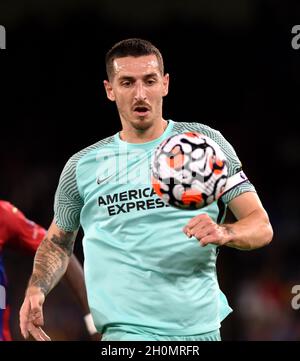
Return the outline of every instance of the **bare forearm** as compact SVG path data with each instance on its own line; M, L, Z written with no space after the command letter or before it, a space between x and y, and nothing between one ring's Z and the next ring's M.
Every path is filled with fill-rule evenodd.
M206 246L209 244L213 244L221 246L225 245L242 250L252 250L267 245L272 240L273 234L272 228L270 224L268 216L261 203L256 193L252 192L245 192L232 200L229 204L230 209L237 220L236 223L220 225L215 222L205 213L193 217L184 228L183 231L190 239L193 236L199 240L201 246Z
M226 229L228 236L229 240L226 244L227 246L243 250L250 250L262 247L270 243L273 236L273 232L267 214L261 210L255 210L250 214L246 217L232 224L225 224L222 226Z
M33 286L41 288L42 291L46 296L58 282L65 272L67 268L73 249L73 235L65 232L59 232L59 234L54 234L50 237L47 236L41 243L36 253L34 261L33 272L29 283L29 287Z

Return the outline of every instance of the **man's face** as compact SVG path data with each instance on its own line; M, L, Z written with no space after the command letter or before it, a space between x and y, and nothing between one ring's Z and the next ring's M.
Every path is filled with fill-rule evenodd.
M162 120L162 99L168 92L169 77L168 74L163 76L160 71L158 62L155 55L149 55L138 57L128 57L118 58L114 60L114 75L110 81L104 81L104 85L106 90L107 96L111 101L115 101L119 112L123 127L129 129L145 130L158 123Z

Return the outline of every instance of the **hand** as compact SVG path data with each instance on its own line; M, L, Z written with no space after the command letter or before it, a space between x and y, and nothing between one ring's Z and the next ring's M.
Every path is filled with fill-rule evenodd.
M183 228L183 232L190 238L193 236L200 241L201 246L205 246L208 244L223 245L230 241L232 236L230 230L224 225L219 225L214 222L207 214L200 214L189 221L187 225Z
M91 313L89 313L84 316L84 321L91 341L101 341L102 336L97 330L94 323L93 318Z
M30 333L35 340L42 341L51 341L50 337L40 328L44 325L43 312L42 306L45 300L45 296L41 289L37 287L32 286L27 289L25 298L19 313L20 319L20 326L21 332L24 338L27 339Z
M97 332L98 333L95 333L89 336L90 341L101 341L102 335L103 334L101 334Z

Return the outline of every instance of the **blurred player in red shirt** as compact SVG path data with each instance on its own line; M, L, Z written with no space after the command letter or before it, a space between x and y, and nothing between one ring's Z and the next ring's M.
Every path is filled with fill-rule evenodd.
M0 200L0 284L1 290L0 297L4 298L6 294L2 292L7 288L7 284L2 255L3 247L8 246L17 250L31 251L32 255L35 253L40 243L46 234L46 230L42 227L32 221L27 219L24 214L13 205L6 201ZM82 308L87 329L92 339L95 339L96 330L91 317L88 305L83 273L82 267L74 255L72 255L65 277L79 301ZM11 336L9 326L9 304L3 309L1 305L6 301L0 299L0 341L7 341L11 340Z

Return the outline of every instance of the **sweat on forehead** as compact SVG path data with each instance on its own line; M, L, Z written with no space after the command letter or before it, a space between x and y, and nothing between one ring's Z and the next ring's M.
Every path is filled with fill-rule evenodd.
M158 70L159 72L159 65L157 60L155 59L145 59L141 60L141 58L133 58L129 60L127 59L129 58L118 58L113 61L113 65L114 73L117 74L121 72L122 71L136 72L137 71Z

